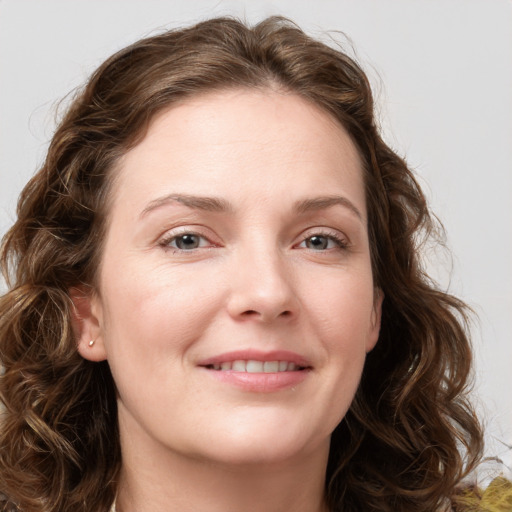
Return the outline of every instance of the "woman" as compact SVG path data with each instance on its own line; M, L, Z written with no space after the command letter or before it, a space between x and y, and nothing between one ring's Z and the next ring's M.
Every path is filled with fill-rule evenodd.
M232 19L214 19L184 30L172 31L138 42L105 61L74 100L51 142L45 164L21 194L17 222L4 239L1 259L11 290L2 298L0 332L3 373L0 390L5 409L0 437L0 490L5 495L3 510L41 511L250 510L281 511L434 511L456 507L461 481L479 462L483 435L466 396L471 362L464 303L436 289L420 265L417 247L435 230L423 195L405 163L384 144L375 125L371 92L365 74L348 56L313 40L284 19L268 19L251 29Z

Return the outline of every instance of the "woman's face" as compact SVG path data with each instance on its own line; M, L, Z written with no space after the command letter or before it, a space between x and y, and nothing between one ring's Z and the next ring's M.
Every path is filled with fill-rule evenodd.
M379 333L381 294L374 289L370 262L365 197L361 165L356 148L343 128L323 111L294 94L271 91L234 90L198 95L157 115L143 141L125 155L118 167L100 273L98 293L90 300L90 313L84 314L80 354L91 360L108 359L118 391L118 410L122 442L144 450L230 463L283 461L320 451L327 453L330 435L350 406L360 379L366 353L374 347ZM97 338L92 348L87 345L90 338Z

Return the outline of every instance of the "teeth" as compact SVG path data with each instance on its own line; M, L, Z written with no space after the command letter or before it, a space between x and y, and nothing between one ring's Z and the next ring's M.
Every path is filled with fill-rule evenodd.
M246 372L251 373L260 373L264 371L264 365L262 361L248 360L246 364Z
M279 364L278 370L281 371L286 371L288 367L288 362L286 361L280 361Z
M246 371L246 362L242 360L237 360L232 363L232 369L233 371L244 372Z
M266 372L272 373L280 371L279 370L279 362L277 361L268 361L263 364L263 371Z
M224 371L231 370L236 372L259 373L273 373L289 371L296 371L301 368L293 362L283 361L266 361L264 362L256 360L237 360L230 362L223 362L219 364L212 364L211 369Z

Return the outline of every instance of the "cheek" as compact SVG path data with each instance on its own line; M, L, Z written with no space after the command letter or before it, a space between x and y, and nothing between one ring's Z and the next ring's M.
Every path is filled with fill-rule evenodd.
M162 409L162 403L180 403L181 398L191 389L186 369L190 366L191 348L200 340L218 309L222 299L219 295L217 283L210 281L207 286L199 271L193 276L182 269L178 272L173 269L140 271L133 267L124 266L110 273L110 279L104 281L103 293L106 301L104 324L107 357L122 403L143 423L144 414L152 415ZM170 410L161 412L164 424L172 414Z
M357 347L359 340L364 340L368 335L373 322L374 296L373 281L369 272L337 272L322 278L308 279L302 283L302 288L308 291L306 304L311 316L316 319L316 323L332 341L341 338L348 342L352 340Z
M187 345L192 344L204 331L220 300L218 283L202 279L201 272L190 273L181 269L145 269L141 271L131 266L125 266L110 274L110 278L104 281L103 290L106 304L104 321L107 350L110 360L119 357L120 346L125 356L137 354L138 362L165 352L167 359L174 354L179 355ZM133 358L129 366L134 364Z
M362 274L338 273L337 278L325 279L322 286L308 287L312 292L308 300L309 316L313 322L312 328L316 333L322 344L324 371L324 376L329 375L325 379L326 393L332 405L337 404L332 410L335 425L339 422L348 409L355 393L360 380L366 356L368 342L372 334L374 295L373 284L370 273ZM317 280L318 285L322 281Z

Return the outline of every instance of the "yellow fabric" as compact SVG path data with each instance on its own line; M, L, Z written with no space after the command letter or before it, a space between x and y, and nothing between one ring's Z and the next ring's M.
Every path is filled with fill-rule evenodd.
M512 512L512 481L500 476L494 479L484 491L472 489L464 492L460 498L461 510L468 512Z

